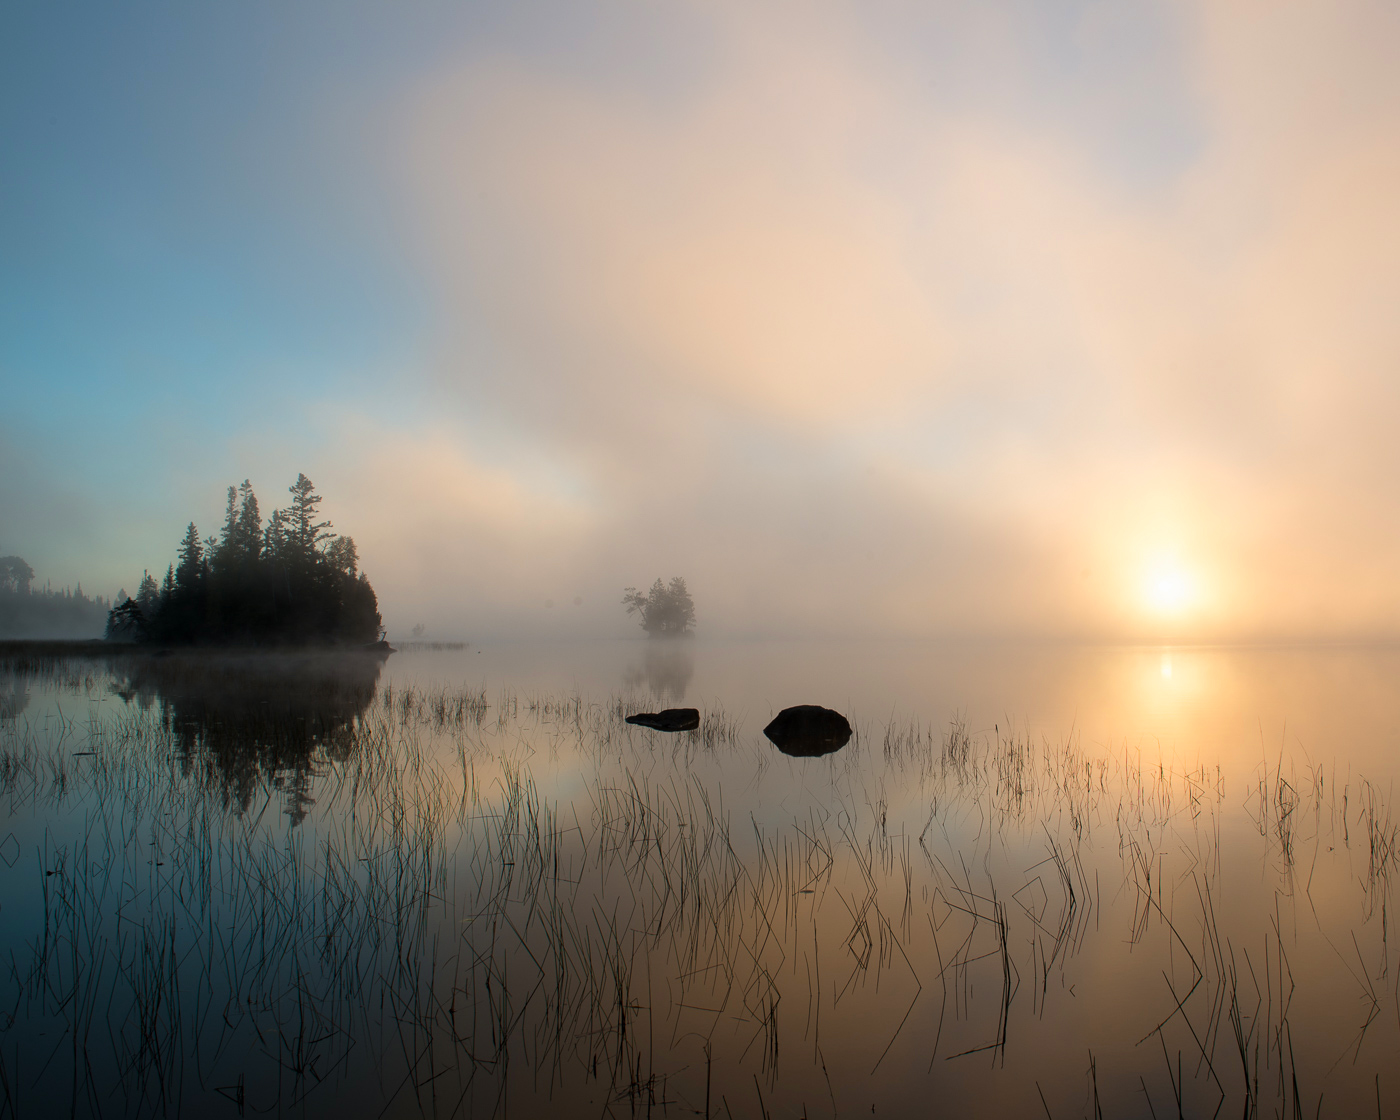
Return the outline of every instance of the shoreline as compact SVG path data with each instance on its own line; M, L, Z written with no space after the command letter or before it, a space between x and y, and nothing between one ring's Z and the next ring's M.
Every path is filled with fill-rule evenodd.
M384 656L397 650L392 647L386 650L374 645L300 644L257 645L239 644L146 645L126 642L113 642L98 638L94 639L0 639L0 659L29 656L50 657L79 656L97 659L127 656L197 656L296 655L319 654Z

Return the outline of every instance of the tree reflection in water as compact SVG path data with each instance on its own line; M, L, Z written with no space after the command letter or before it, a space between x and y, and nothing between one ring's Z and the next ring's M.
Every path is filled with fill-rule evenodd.
M689 641L661 639L647 642L641 666L632 665L623 676L626 687L635 689L645 687L652 696L663 701L677 703L682 702L695 670L693 648Z
M13 673L0 673L0 720L14 720L27 706L30 700L30 696L21 677Z
M364 653L313 652L223 653L192 651L165 655L133 656L115 667L114 691L126 701L146 708L158 702L163 722L175 738L177 756L188 775L198 777L221 791L225 805L246 812L260 791L270 787L285 792L287 813L295 823L303 819L314 802L309 789L323 762L344 760L352 749L355 720L366 712L373 699L383 664L380 658Z

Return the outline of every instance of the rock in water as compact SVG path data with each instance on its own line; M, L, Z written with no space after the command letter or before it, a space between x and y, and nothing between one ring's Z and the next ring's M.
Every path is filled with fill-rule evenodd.
M797 757L817 757L837 751L848 743L852 735L852 729L846 717L836 711L815 705L800 705L782 710L765 729L764 733L783 753Z
M639 713L626 717L626 723L665 732L677 732L693 730L699 728L700 716L698 709L692 708L665 709L658 713Z

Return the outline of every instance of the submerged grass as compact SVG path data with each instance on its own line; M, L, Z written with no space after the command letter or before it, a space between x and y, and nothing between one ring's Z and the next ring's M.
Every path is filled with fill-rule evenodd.
M0 793L6 812L5 974L0 988L0 1116L45 1112L134 1115L344 1109L356 1115L639 1114L811 1115L918 1109L935 1093L955 1113L1258 1115L1349 1115L1389 1068L1399 1029L1388 939L1389 882L1400 854L1388 800L1364 778L1337 784L1265 765L1242 838L1220 769L1178 772L1133 750L1103 751L1014 732L892 722L824 761L778 759L718 707L692 732L668 737L626 725L633 701L398 686L332 695L327 718L280 705L240 723L218 704L192 708L119 679L131 702L84 726L0 722ZM50 688L95 688L77 669L47 677ZM244 765L229 742L253 742L258 765Z

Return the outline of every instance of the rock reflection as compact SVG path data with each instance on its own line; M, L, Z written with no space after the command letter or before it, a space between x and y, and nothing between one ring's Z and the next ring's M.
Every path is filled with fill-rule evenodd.
M355 720L366 712L374 697L383 661L363 654L281 653L235 655L193 653L131 658L119 667L113 690L127 702L146 708L158 702L163 722L175 738L177 752L187 774L203 778L221 791L226 805L246 811L259 791L271 786L286 794L286 811L295 824L304 818L314 801L309 793L321 762L344 760L352 749Z
M641 667L632 667L624 674L624 682L630 688L646 688L653 697L668 702L684 701L686 691L694 674L694 659L693 650L688 642L661 641L647 643Z

